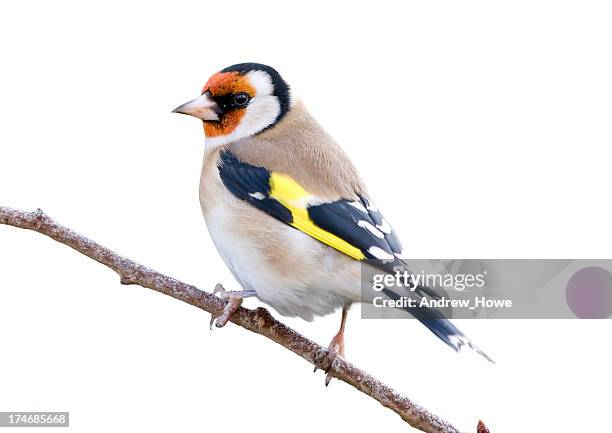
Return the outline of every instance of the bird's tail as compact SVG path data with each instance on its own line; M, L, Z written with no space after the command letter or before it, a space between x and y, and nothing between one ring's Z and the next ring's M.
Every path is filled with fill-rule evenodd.
M436 309L425 307L404 307L402 309L408 312L416 318L441 340L456 351L460 352L464 346L473 350L482 356L490 362L495 363L489 356L480 349L455 326L450 320L446 319L442 313ZM383 289L383 292L392 299L396 300L401 299L399 295L388 289ZM427 290L420 290L418 291L427 293Z

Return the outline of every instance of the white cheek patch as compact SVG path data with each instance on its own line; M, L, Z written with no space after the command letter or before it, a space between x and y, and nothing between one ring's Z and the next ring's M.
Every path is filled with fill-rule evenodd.
M244 133L251 135L256 133L275 122L280 113L281 109L278 99L274 96L257 96L251 100L251 101L247 107L246 112L241 121L237 129L242 129Z
M274 123L280 114L281 108L278 99L274 96L254 97L245 109L245 113L237 127L231 133L226 135L206 138L206 146L215 147L230 143L246 137L252 136L256 134Z
M269 96L273 94L274 88L271 77L266 72L259 70L255 70L245 74L251 85L255 88L256 96Z
M277 97L273 95L274 89L271 78L265 71L255 70L245 74L250 83L255 89L255 96L251 99L239 124L231 133L223 136L207 137L206 142L207 146L215 147L236 141L243 138L255 135L274 123L280 114L281 110L280 102Z

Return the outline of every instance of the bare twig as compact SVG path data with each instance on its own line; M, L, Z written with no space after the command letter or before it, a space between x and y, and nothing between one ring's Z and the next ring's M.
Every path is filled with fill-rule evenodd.
M458 429L398 393L369 374L340 358L333 358L325 348L306 338L278 321L264 307L251 310L240 307L233 315L230 320L241 327L266 337L288 349L323 370L329 370L332 376L349 384L395 412L410 425L422 431L432 433L459 433ZM225 302L212 294L162 274L119 255L97 243L59 224L39 210L31 213L0 206L0 223L38 232L72 248L115 271L119 276L122 284L137 284L176 298L218 316L224 310ZM478 433L488 431L480 421Z

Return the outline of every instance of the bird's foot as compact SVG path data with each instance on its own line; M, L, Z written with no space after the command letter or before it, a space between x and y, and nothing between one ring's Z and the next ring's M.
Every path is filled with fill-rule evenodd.
M212 331L213 327L213 323L216 327L220 328L226 325L235 311L239 308L242 303L244 298L248 297L255 296L256 292L251 290L239 291L226 291L221 284L217 284L212 293L227 302L222 313L219 316L211 315L210 325L209 326Z
M343 333L339 333L332 339L328 347L332 360L329 367L326 371L325 386L327 387L331 381L332 377L330 373L330 369L332 368L334 360L338 358L344 359L345 356L344 337Z

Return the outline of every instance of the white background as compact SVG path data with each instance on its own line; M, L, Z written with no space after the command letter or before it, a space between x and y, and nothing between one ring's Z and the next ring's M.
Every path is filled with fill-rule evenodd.
M413 258L609 258L611 254L610 163L612 100L612 5L604 1L424 2L303 2L193 2L3 2L0 8L0 148L0 204L31 210L40 207L62 223L142 263L208 290L217 282L238 289L210 242L199 208L197 189L204 139L198 120L169 113L174 107L197 95L210 74L233 63L256 61L273 65L286 77L321 122L347 150ZM233 325L209 333L207 313L139 286L121 287L112 271L40 235L2 226L0 230L0 410L70 410L72 432L140 431L155 432L251 431L410 431L398 416L341 382L323 387L323 374L283 348ZM473 432L479 417L496 433L526 431L605 431L609 408L612 321L463 321L459 327L498 362L493 366L474 355L456 355L415 321L361 321L356 308L347 325L347 358L466 431ZM310 322L282 319L319 343L327 344L339 325L337 314Z

